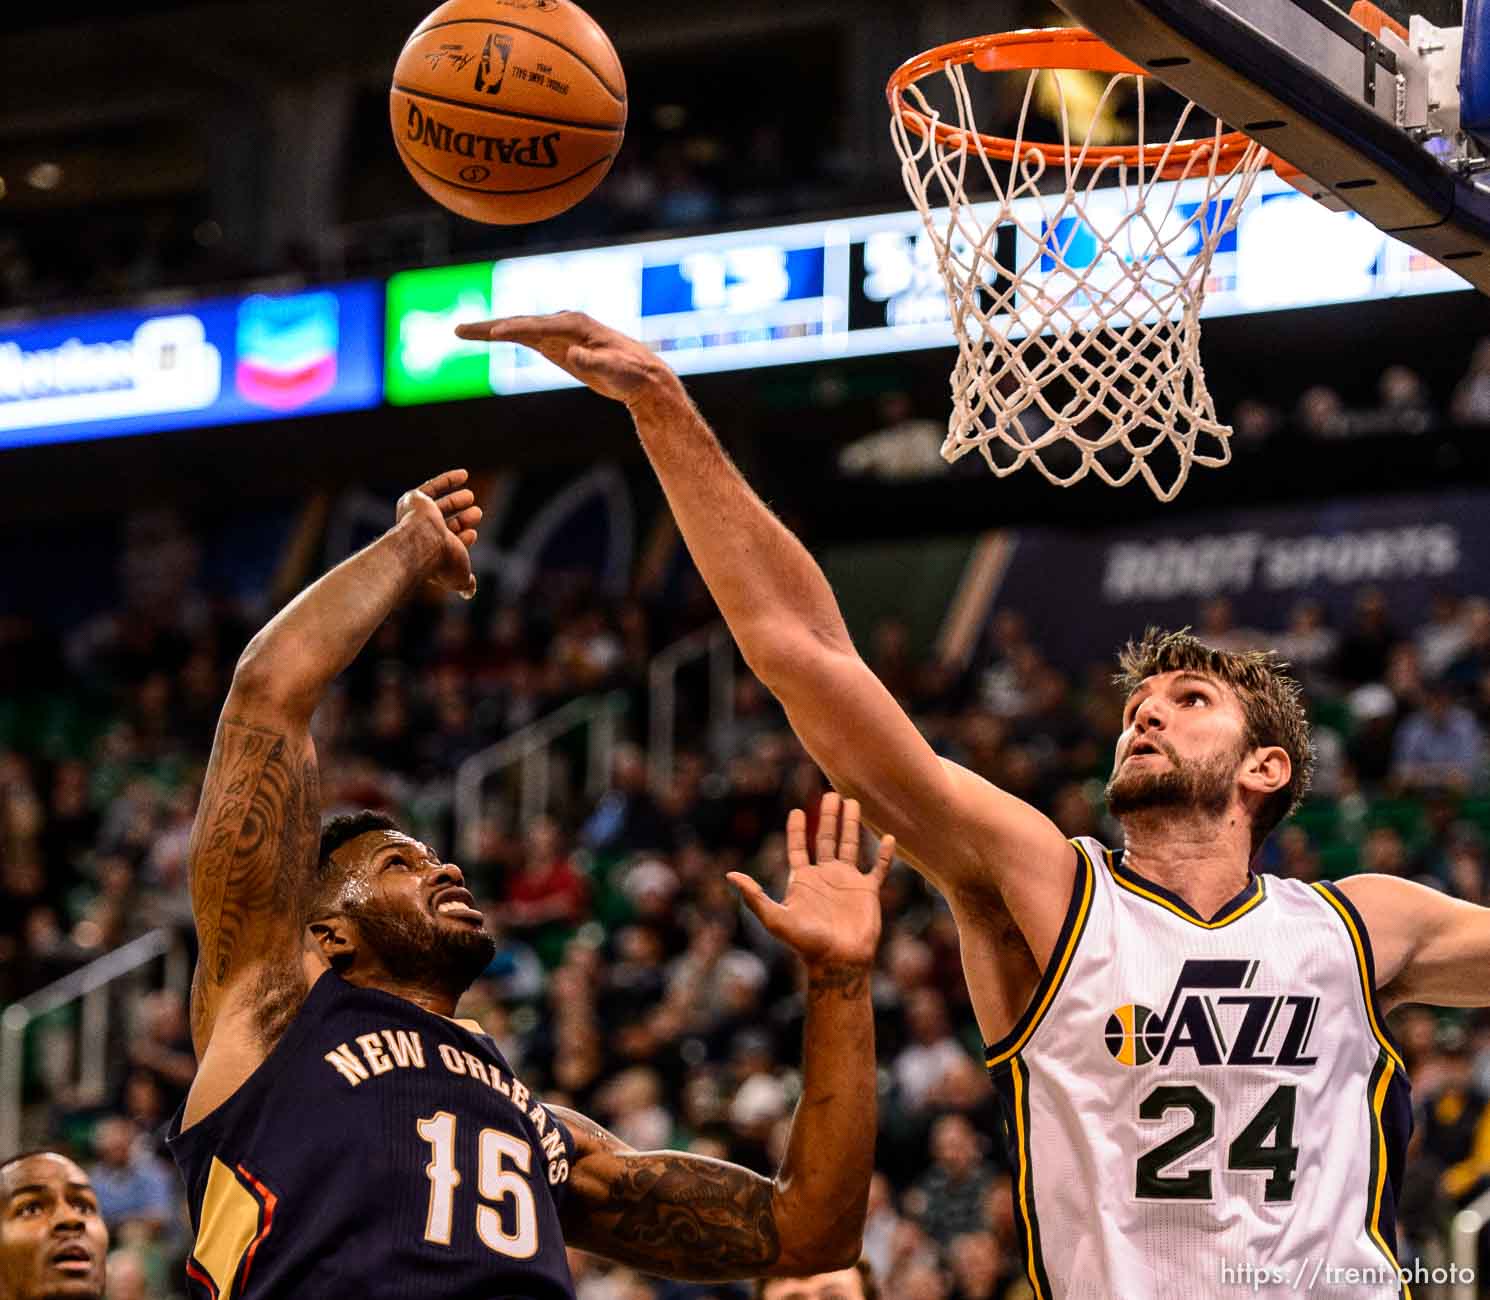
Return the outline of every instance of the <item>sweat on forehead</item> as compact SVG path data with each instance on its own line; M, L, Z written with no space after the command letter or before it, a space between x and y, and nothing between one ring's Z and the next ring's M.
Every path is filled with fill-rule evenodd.
M400 851L405 855L419 860L432 856L430 849L421 842L400 831L379 829L369 831L346 842L333 852L333 860L347 866L372 860L386 851Z

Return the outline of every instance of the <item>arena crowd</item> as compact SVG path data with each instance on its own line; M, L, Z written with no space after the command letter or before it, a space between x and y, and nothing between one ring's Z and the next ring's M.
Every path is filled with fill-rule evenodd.
M795 966L737 904L724 873L743 868L779 891L784 875L783 824L792 806L814 815L825 784L760 686L741 669L730 724L713 735L688 726L671 771L658 777L635 740L616 746L606 791L586 799L578 781L558 781L548 814L520 825L500 787L480 821L457 835L450 779L460 761L576 696L620 691L630 734L641 737L651 656L710 615L698 599L670 607L603 599L583 576L545 574L522 603L420 604L394 617L344 677L316 723L326 814L369 806L391 812L462 867L501 941L499 955L465 1002L535 1092L591 1114L637 1148L679 1146L773 1171L795 1097L803 1004ZM23 997L114 947L161 925L189 935L185 848L213 728L236 657L260 617L182 582L166 599L134 600L63 631L22 617L0 625L0 1003ZM1337 626L1306 601L1274 628L1242 628L1221 599L1196 610L1199 634L1229 648L1272 646L1293 662L1307 689L1320 754L1314 795L1264 848L1257 868L1308 880L1365 871L1397 873L1482 904L1490 900L1486 737L1490 724L1490 599L1444 592L1423 624L1403 625L1379 591L1360 590L1352 618ZM886 924L876 980L880 1141L864 1250L886 1294L901 1300L1008 1300L1028 1294L1017 1252L1001 1118L984 1071L949 910L902 865L886 884ZM1080 675L1062 672L1031 641L1018 611L1001 610L972 664L960 669L912 654L906 627L886 618L861 648L941 751L1047 811L1065 832L1117 840L1101 804L1121 707L1104 646ZM106 1097L81 1096L68 1060L74 1030L65 1015L35 1024L27 1051L28 1136L73 1150L89 1170L113 1235L110 1300L175 1297L190 1233L162 1131L194 1075L183 996L162 986L120 1005ZM1393 1023L1411 1071L1418 1119L1400 1219L1406 1263L1490 1180L1490 1016L1449 1017L1408 1007ZM749 1289L662 1283L574 1255L580 1300L734 1300Z

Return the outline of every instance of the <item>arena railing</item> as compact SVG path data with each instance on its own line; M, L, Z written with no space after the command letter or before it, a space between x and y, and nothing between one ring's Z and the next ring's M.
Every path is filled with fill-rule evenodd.
M670 784L674 770L677 729L678 674L687 665L707 656L709 680L709 709L706 727L710 750L719 753L725 733L733 721L735 663L736 655L733 639L724 623L718 623L682 638L654 656L649 671L649 706L648 751L654 788L661 793Z
M617 738L617 720L628 704L624 691L578 698L463 761L457 769L455 780L455 812L457 844L465 852L484 811L484 790L491 778L514 767L518 769L517 817L519 827L548 811L553 793L553 747L557 741L582 728L586 728L585 794L595 798L606 788Z
M116 1010L110 996L117 981L129 976L143 976L146 965L161 959L163 986L186 997L189 979L188 954L182 936L172 928L162 926L111 951L23 999L7 1006L0 1015L0 1155L20 1149L24 1108L26 1038L28 1027L76 1003L81 1003L74 1041L69 1043L65 1069L75 1070L77 1099L90 1105L105 1098L112 1019Z
M1479 1260L1479 1239L1490 1219L1490 1190L1487 1190L1454 1215L1451 1225L1451 1262L1455 1267L1452 1300L1477 1300L1483 1293L1477 1276Z

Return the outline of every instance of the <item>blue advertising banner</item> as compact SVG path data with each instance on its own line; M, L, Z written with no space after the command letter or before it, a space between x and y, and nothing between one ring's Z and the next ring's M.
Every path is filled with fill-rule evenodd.
M1319 602L1333 626L1345 626L1362 588L1380 587L1399 626L1409 627L1426 616L1436 591L1490 596L1490 492L1464 492L1349 500L1320 505L1212 512L1168 525L1094 532L1033 529L1013 533L1014 548L996 604L1025 614L1033 641L1061 666L1074 671L1094 660L1104 659L1151 623L1169 627L1197 624L1204 604L1217 596L1230 600L1237 625L1274 633L1285 628L1294 605L1305 598Z
M381 399L383 285L367 281L285 295L255 295L176 306L55 319L0 334L0 448L154 432L175 428L266 420L289 416L374 407Z

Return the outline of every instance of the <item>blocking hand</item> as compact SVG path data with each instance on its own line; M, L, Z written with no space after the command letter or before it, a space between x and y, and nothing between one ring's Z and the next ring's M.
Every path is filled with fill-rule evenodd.
M829 792L821 802L815 865L808 856L805 813L799 809L791 811L787 825L787 843L790 874L782 902L773 902L756 881L740 872L728 872L727 879L740 891L744 902L772 935L794 949L809 967L836 964L869 966L874 960L881 929L880 887L889 870L894 850L893 836L882 836L875 865L866 873L859 870L860 810L858 802Z
M628 404L660 385L678 385L675 375L647 346L576 311L542 316L516 317L457 325L456 334L463 339L484 342L513 342L529 347L601 395Z

